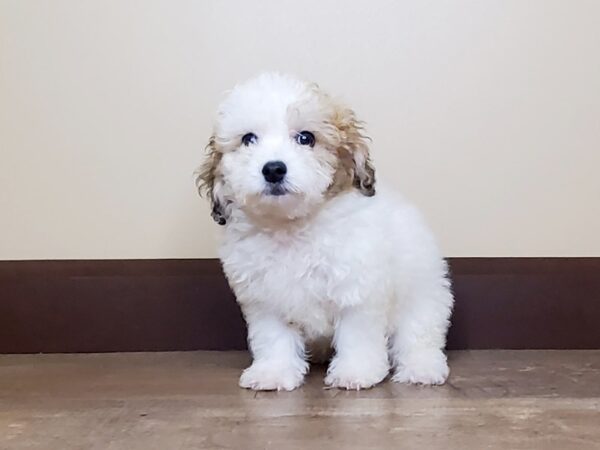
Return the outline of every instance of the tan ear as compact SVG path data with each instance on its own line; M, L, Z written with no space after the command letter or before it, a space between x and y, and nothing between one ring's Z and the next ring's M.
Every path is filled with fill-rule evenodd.
M350 155L352 159L353 185L358 189L366 196L373 196L375 193L375 170L370 158L368 142L371 140L363 134L363 123L357 119L354 112L348 108L338 108L336 112L334 123L339 133L341 150Z
M205 160L196 172L196 184L198 191L201 196L204 194L210 199L212 208L211 217L220 225L225 225L228 217L227 208L228 204L223 195L223 182L220 174L219 167L222 157L222 153L218 151L214 134L210 139L208 145L206 146L207 156Z

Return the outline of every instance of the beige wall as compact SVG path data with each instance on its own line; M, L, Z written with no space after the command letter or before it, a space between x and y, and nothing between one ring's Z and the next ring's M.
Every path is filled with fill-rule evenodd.
M438 235L446 256L600 256L600 1L505 0L501 1L247 1L12 1L0 0L0 259L214 257L216 228L209 216L207 204L196 197L192 177L211 127L211 118L221 92L236 82L265 69L277 69L313 79L351 104L368 123L379 173L422 207Z

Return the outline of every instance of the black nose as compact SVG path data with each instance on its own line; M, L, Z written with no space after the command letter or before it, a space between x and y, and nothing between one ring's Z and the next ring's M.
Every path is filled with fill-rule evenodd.
M287 171L286 165L281 161L269 161L264 165L262 169L262 173L264 177L267 182L276 183L281 182L284 178Z

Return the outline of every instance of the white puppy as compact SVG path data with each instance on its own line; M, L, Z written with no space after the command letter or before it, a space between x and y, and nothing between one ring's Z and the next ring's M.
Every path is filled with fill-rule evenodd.
M241 375L240 386L258 390L291 390L300 386L309 368L308 359L325 359L331 346L335 351L324 382L329 386L348 389L370 388L383 380L393 367L393 381L405 383L442 384L450 373L443 350L453 301L445 263L428 228L415 208L382 189L375 190L375 172L369 157L369 143L355 114L322 92L318 86L285 75L267 73L235 87L220 105L217 122L208 146L208 157L198 174L198 187L210 195L214 219L225 228L220 256L225 273L245 316L253 362Z

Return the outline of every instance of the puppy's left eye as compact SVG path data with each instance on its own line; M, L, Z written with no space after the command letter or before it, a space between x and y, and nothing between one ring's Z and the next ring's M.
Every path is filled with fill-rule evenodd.
M314 134L308 131L302 131L295 135L295 141L300 145L313 147L315 144L315 138Z

